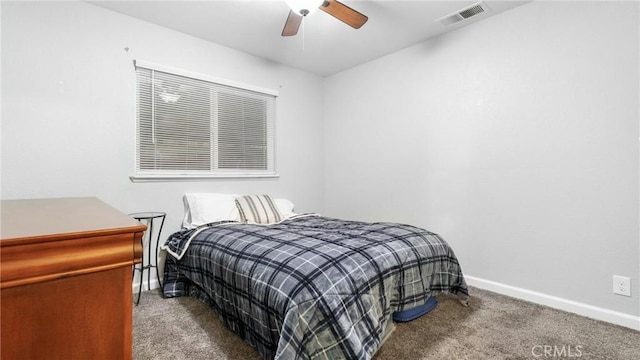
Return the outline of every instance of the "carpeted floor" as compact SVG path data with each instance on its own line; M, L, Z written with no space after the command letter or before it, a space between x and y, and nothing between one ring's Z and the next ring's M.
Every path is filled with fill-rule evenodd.
M467 359L597 359L640 360L640 332L518 300L483 290L473 288L470 307L462 307L454 297L443 295L438 296L439 305L425 316L408 323L397 323L395 331L375 356L374 360ZM244 360L260 359L257 353L237 336L226 329L211 310L200 302L191 298L163 299L157 291L143 293L139 305L134 307L133 337L134 341L134 359L199 359Z

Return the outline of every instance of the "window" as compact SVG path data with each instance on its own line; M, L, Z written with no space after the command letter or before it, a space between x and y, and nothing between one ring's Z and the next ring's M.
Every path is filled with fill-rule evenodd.
M275 149L274 142L275 99L278 94L273 91L240 84L152 64L136 61L137 99L136 173L131 179L136 180L225 177L255 177L276 176L274 156Z

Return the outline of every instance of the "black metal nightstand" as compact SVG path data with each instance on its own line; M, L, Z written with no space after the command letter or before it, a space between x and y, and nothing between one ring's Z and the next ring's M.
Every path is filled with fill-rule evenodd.
M158 265L158 259L159 245L161 233L167 213L162 212L139 212L128 214L148 227L143 236L142 241L143 250L141 263L134 265L132 272L132 276L136 270L140 272L138 296L135 305L139 303L145 269L147 271L147 286L150 290L150 269L155 267L158 282L162 290L162 285ZM154 225L160 220L160 226L157 232L156 240L155 255L154 261L152 263L151 250L151 241L154 235ZM147 255L145 258L144 251L145 245L147 249Z

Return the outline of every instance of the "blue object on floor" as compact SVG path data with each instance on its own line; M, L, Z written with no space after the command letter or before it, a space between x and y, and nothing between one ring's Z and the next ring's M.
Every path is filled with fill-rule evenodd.
M437 302L436 298L432 296L422 305L407 310L394 312L393 315L393 320L400 322L405 322L413 320L427 313L437 306Z

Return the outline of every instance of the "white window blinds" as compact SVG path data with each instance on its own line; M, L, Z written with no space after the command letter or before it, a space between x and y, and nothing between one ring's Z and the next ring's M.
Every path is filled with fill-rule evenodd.
M145 63L136 62L137 86L137 121L136 176L167 177L262 176L275 175L274 146L275 92L237 84L202 75Z

